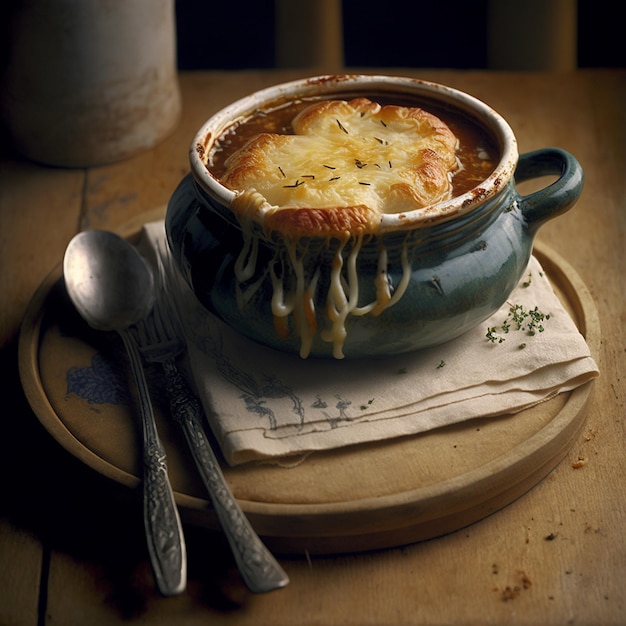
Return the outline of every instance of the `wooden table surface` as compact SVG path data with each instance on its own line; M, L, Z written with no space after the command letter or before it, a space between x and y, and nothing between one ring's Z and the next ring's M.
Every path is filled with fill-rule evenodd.
M602 350L596 355L601 371L583 432L563 462L541 483L506 508L458 532L417 544L382 551L330 557L280 557L291 581L286 589L259 596L251 595L242 584L222 535L191 527L186 528L189 557L189 583L185 594L167 600L156 595L147 559L138 495L94 473L68 454L42 428L24 396L17 371L17 338L21 319L36 288L62 258L67 243L77 231L89 228L115 229L164 203L189 169L186 152L197 127L217 109L258 88L306 75L297 70L183 73L180 78L184 106L182 119L174 134L154 149L120 163L84 169L51 168L32 163L3 148L0 169L0 263L3 295L0 304L0 331L4 418L0 423L0 624L4 626L108 624L128 623L183 626L199 624L256 625L330 624L363 625L412 624L626 624L626 443L624 435L624 400L626 396L625 290L626 286L626 70L586 70L565 74L401 70L385 72L412 75L458 87L489 103L509 121L518 138L521 152L552 146L564 148L579 158L587 177L584 194L572 210L542 227L538 236L572 264L596 300L602 331Z

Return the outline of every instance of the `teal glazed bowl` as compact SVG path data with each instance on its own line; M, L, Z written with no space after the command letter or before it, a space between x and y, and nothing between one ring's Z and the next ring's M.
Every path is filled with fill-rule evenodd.
M180 273L204 308L240 333L265 346L306 357L357 358L389 356L438 345L458 337L488 318L504 303L525 272L532 250L534 237L542 224L570 209L583 191L583 170L575 158L561 149L547 148L519 155L515 135L506 121L488 105L467 94L442 85L404 77L361 75L321 76L278 85L247 96L216 113L199 130L190 148L191 173L182 180L169 201L165 222L168 244ZM485 179L465 193L423 209L383 215L376 233L361 241L313 238L298 242L296 255L301 262L298 271L289 263L289 247L279 233L266 233L259 223L246 232L230 208L236 193L222 185L206 165L214 141L234 122L277 103L300 98L343 98L363 96L373 99L382 94L387 101L408 101L461 115L484 130L498 150L497 165ZM302 286L310 299L304 331L301 318L288 312L277 321L276 306L277 270L281 287L302 297ZM393 301L381 311L370 305L376 300L376 281L383 273ZM516 186L519 182L551 175L553 182L527 195L521 195ZM307 291L316 273L315 289Z

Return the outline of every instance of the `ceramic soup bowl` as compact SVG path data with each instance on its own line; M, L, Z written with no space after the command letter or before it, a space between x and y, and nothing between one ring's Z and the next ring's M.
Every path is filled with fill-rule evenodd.
M249 95L216 113L198 130L190 149L191 173L183 179L169 201L166 218L166 235L178 270L207 311L215 315L244 336L272 348L311 357L350 358L381 357L434 346L456 338L492 315L506 300L524 274L539 226L569 209L582 193L583 172L575 157L560 149L548 148L519 155L515 135L505 120L488 105L457 89L412 78L364 75L321 76L277 85ZM471 187L425 208L383 214L376 231L365 237L304 237L294 242L255 223L244 227L231 208L237 193L223 185L208 165L213 145L233 123L296 99L348 99L357 97L401 103L436 111L453 127L456 118L481 131L495 156L491 167ZM551 175L551 182L537 191L521 196L515 183ZM386 296L381 299L381 283Z

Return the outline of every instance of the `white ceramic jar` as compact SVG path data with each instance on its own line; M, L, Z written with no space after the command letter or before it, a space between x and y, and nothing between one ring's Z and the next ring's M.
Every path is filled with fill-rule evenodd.
M154 146L171 133L179 121L181 106L176 64L176 40L174 0L28 0L15 10L9 47L9 60L2 91L3 115L18 152L38 162L59 166L82 167L118 161Z

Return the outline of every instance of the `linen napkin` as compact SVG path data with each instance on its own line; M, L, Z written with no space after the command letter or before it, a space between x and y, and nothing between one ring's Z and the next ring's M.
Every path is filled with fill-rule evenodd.
M202 308L181 277L174 286L183 320L193 380L211 427L229 464L234 465L254 461L290 462L313 452L420 433L474 418L515 413L575 388L600 374L585 341L553 291L539 261L533 256L522 280L505 305L489 319L457 339L439 346L385 359L331 360L305 359L258 345L242 336ZM154 249L166 250L163 221L146 225L143 230ZM528 323L535 329L534 335L528 335Z

